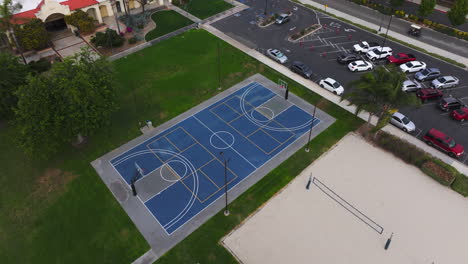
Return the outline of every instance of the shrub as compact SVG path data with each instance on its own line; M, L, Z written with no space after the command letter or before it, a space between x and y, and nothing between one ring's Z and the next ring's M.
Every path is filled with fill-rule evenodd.
M420 168L423 172L431 177L440 183L446 186L450 186L454 181L456 177L459 173L454 168L435 158L433 158L430 160L425 162Z
M90 33L94 31L95 27L94 20L88 14L81 10L76 11L70 15L65 16L65 19L66 23L74 26L78 28L81 33Z
M38 50L43 49L47 47L50 40L49 35L45 28L44 23L39 19L33 19L25 24L21 26L19 25L15 25L15 30L17 38L21 45L24 50Z
M128 41L129 44L134 44L138 42L138 39L135 37L131 37L133 38L129 38Z
M29 63L28 64L29 67L31 71L32 72L37 74L40 73L47 71L51 68L51 64L50 61L44 58L41 58L41 59L37 61L33 61Z
M466 175L459 173L455 179L456 180L452 183L451 188L455 191L466 197L468 196L468 178Z
M132 30L138 29L142 29L145 27L149 20L151 15L148 11L143 13L134 14L130 14L127 16L121 16L119 19L128 27L132 28Z
M414 165L418 167L422 166L424 163L430 159L429 155L415 146L401 139L387 133L380 131L378 136L375 141L377 145L390 152L395 156L400 158L407 163Z
M91 38L91 42L96 46L98 47L100 46L108 48L122 46L125 40L122 36L121 36L114 30L108 28L104 33L100 32L96 33L96 35Z

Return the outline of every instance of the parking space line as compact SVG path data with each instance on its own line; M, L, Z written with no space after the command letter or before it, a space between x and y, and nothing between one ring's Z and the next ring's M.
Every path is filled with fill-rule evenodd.
M463 163L466 163L468 159L468 154L465 154L466 157L465 158L463 161Z
M418 138L420 133L422 132L422 130L418 128L415 129L418 131L415 135L416 138Z
M463 89L468 88L468 86L459 86L461 87L447 88L447 90L449 90L452 91L450 90Z
M441 115L449 115L449 112L444 112L446 113L438 114Z

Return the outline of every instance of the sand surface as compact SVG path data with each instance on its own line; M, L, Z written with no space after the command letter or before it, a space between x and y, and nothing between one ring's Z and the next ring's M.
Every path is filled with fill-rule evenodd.
M309 263L332 264L356 263L363 264L443 263L447 264L468 263L468 199L439 184L421 172L417 168L406 164L389 154L370 145L358 136L350 134L341 141L335 147L306 169L280 193L273 198L261 209L224 239L223 244L243 263L249 264L264 263ZM312 183L309 190L305 188L311 173L322 183L322 190L317 186L318 182ZM393 231L394 235L388 250L384 250L384 246ZM383 230L381 234L376 229L379 225Z

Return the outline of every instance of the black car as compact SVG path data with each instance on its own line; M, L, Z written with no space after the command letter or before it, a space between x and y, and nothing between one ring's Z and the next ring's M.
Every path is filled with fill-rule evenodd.
M343 53L337 57L337 62L341 64L347 64L349 63L360 59L360 57L355 54L349 53Z
M294 61L290 67L291 71L297 73L305 78L310 79L312 75L312 70L308 66L303 63L299 61Z
M442 98L439 103L439 108L444 111L455 110L465 106L465 104L460 100L456 98L452 97L445 97L447 98Z

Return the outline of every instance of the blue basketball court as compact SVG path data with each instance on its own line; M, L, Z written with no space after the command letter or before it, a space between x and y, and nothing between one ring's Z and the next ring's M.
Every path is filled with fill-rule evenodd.
M151 177L159 179L161 184L154 185L154 189L158 189L157 193L145 197L138 195L143 203L169 236L219 198L224 196L225 182L229 191L310 130L311 125L316 126L321 121L317 119L312 120L312 115L286 100L280 95L256 82L253 82L176 124L114 158L109 162L128 185L138 175L137 182L142 182ZM228 160L227 176L225 180L224 160ZM137 172L135 163L143 169L142 176Z

